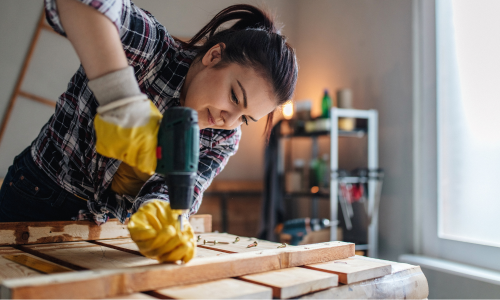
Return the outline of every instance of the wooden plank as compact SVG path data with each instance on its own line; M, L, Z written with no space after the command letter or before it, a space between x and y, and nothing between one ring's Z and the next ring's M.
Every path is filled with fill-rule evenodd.
M167 264L156 264L131 268L93 270L62 274L47 275L36 278L14 279L3 281L0 288L1 297L17 299L40 298L103 298L131 294L137 292L155 290L185 284L190 284L246 275L340 259L354 256L354 244L341 242L332 242L314 245L300 246L287 248L257 251L224 255L201 259L194 259L185 265ZM95 249L95 244L87 247ZM100 255L104 259L110 255Z
M138 247L134 241L130 238L125 238L127 239L116 239L108 240L90 241L90 243L111 248L122 251L130 253L141 256L142 255L140 252Z
M121 224L117 219L113 219L100 226L91 221L60 221L38 222L8 222L0 223L0 246L9 245L37 244L46 243L61 242L82 241L108 239L126 238L130 237L126 224ZM212 220L210 215L195 215L190 218L190 221L194 227L195 232L204 232L211 231L211 224Z
M229 278L202 283L180 286L157 290L149 293L149 294L162 299L272 299L272 290L271 288L239 280Z
M48 262L42 259L33 257L33 256L26 254L17 254L13 255L3 255L3 258L7 259L14 262L32 269L45 274L51 274L58 273L70 272L74 271L70 269L51 262Z
M238 242L234 243L235 239L239 236L225 233L206 233L198 235L199 237L198 245L204 248L229 253L238 253L249 252L272 249L277 249L281 244L254 238L244 237L239 237L240 239ZM222 244L204 243L204 240L209 241L226 242L230 244ZM248 248L247 246L255 242L259 244L255 247ZM289 248L293 248L295 246L288 246Z
M3 257L3 255L18 255L25 254L34 257L31 255L23 252L17 249L10 247L0 247L0 281L5 279L25 277L34 276L39 276L43 274L43 273L34 270L14 262Z
M201 214L197 215L192 215L190 218L190 223L195 233L202 233L211 232L212 230L212 216L208 214Z
M149 265L154 264L158 264L157 260L150 259L143 256L122 251L86 242L67 242L69 243L27 245L22 248L34 254L42 254L44 258L56 258L58 263L65 262L67 267L69 263L73 269L72 265L85 269L109 269Z
M421 267L395 263L392 268L396 271L389 275L348 285L343 285L322 291L302 296L300 299L425 299L429 296L428 282L420 268Z
M3 255L25 255L34 259L48 263L54 265L53 263L11 247L0 247L0 281L5 279L32 276L39 276L45 274L43 273L13 262L4 258ZM108 299L158 299L143 293L134 293L134 294L112 298ZM59 266L61 268L65 267Z
M385 263L377 261L361 259L358 257L349 258L323 263L303 266L306 268L337 274L339 277L339 283L348 284L384 276L391 274L392 268L390 263Z
M106 246L120 250L133 253L139 255L141 255L138 247L132 239L129 238L125 239L101 240L94 243ZM196 250L195 258L213 257L214 256L227 255L227 253L198 247Z
M246 281L270 287L273 289L273 297L283 299L294 297L333 287L338 285L338 276L334 274L302 268L294 267L295 268L290 268L243 276L238 278Z
M199 247L197 247L196 251L195 258L199 259L200 258L208 258L216 256L227 255L228 255L228 253L212 250Z
M88 221L61 221L39 222L12 222L0 223L0 245L15 245L48 243L74 241L93 240L119 238L129 237L129 233L126 225L120 223L116 220L111 220L101 226L97 226L94 222Z

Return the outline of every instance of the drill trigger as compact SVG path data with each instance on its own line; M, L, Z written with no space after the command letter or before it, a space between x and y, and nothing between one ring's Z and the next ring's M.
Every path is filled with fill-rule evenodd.
M156 151L156 155L157 159L161 159L162 157L162 148L161 146L157 146Z

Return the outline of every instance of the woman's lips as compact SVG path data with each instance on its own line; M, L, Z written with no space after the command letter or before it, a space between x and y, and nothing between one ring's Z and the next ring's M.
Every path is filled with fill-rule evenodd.
M207 107L208 113L208 121L209 125L215 125L215 121L212 115L211 114L209 109Z

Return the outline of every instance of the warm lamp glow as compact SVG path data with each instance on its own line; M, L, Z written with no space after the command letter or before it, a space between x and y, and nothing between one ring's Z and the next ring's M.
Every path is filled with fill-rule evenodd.
M319 187L317 186L313 186L311 189L311 193L314 193L312 194L317 193L319 192Z
M282 111L284 118L288 120L292 118L293 116L293 104L291 101L286 103L283 106Z

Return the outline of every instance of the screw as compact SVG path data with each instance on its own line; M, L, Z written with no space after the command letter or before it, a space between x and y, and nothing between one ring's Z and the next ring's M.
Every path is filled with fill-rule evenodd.
M201 239L201 235L198 235L197 240L198 243Z
M214 243L214 245L219 244L230 244L227 242L219 242L216 240L212 241L208 241L204 240L204 244L209 243Z
M253 243L247 246L247 248L256 247L258 245L257 241L254 241Z
M284 248L288 245L285 243L283 243L276 248Z
M232 243L236 243L240 241L240 237L236 237L234 242Z

